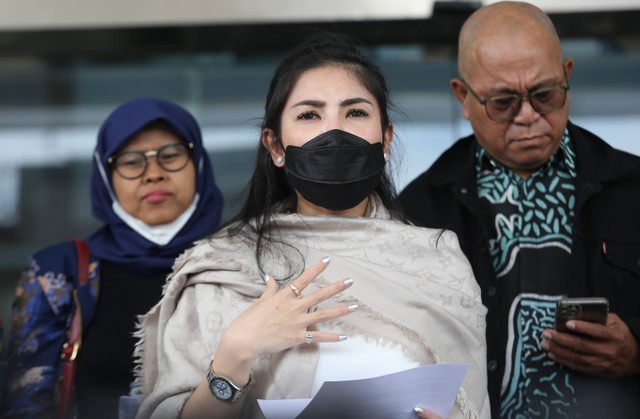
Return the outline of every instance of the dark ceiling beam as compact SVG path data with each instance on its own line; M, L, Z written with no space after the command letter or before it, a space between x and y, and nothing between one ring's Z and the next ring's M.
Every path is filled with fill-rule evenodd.
M350 34L365 44L394 44L421 43L438 47L444 46L455 48L459 28L472 9L453 9L445 7L436 10L430 19L414 20L291 23L273 24L192 26L65 30L23 31L0 32L0 54L4 57L35 56L52 59L67 59L81 57L92 59L115 59L143 57L160 53L188 53L192 52L233 51L237 53L257 53L269 50L286 49L294 45L315 30L332 30ZM620 11L550 14L561 38L603 37L612 40L619 38L631 38L640 39L640 10Z

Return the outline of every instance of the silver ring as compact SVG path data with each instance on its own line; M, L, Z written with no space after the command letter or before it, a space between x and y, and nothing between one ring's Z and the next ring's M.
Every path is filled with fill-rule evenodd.
M311 344L313 340L312 332L311 331L307 331L305 335L305 341L307 344Z
M300 298L301 294L301 293L297 287L291 282L287 284L288 285L296 296L296 297Z

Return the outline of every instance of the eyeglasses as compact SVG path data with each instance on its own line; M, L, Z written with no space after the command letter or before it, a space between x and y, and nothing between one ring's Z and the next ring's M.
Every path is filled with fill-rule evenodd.
M193 143L176 143L166 145L155 150L145 152L139 151L128 151L110 157L107 161L115 170L122 177L130 180L140 178L145 172L148 166L148 158L155 156L157 162L161 168L169 172L176 172L182 170L187 164L190 157L190 153L193 148Z
M533 90L524 95L514 94L503 95L486 98L482 98L477 94L473 90L464 79L460 79L475 99L484 106L487 116L492 120L498 122L509 122L513 121L520 111L524 99L528 100L533 109L540 115L548 114L556 111L560 109L564 106L566 99L566 93L569 89L568 83Z

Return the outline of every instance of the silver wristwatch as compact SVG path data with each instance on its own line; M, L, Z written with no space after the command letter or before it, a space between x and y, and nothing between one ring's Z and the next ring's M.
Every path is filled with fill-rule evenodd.
M235 402L243 397L245 394L251 381L251 374L249 380L245 386L241 388L234 384L232 381L225 377L216 374L211 365L210 366L207 373L207 381L210 390L215 397L221 400L231 402Z

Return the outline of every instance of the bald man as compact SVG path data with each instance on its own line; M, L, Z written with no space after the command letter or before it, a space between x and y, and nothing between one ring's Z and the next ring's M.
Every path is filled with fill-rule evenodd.
M454 230L481 286L483 303L488 307L487 330L489 386L493 417L577 417L640 418L640 158L614 149L593 134L569 122L570 93L569 87L574 65L572 59L565 59L555 28L546 14L528 3L502 2L480 8L464 23L459 36L458 76L449 83L474 134L458 141L401 193L400 200L407 216L418 225ZM555 302L561 297L607 297L610 310L605 325L581 321L568 321L569 332L554 331Z

